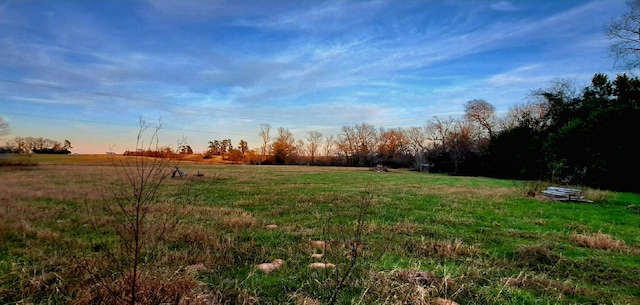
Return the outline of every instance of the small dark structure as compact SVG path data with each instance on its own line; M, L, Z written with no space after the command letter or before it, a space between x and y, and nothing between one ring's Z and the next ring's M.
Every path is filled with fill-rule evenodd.
M429 173L431 168L433 167L433 164L425 163L421 164L420 165L420 172L424 172Z
M174 178L177 176L182 177L186 177L187 175L176 166L174 171L172 173L171 177Z

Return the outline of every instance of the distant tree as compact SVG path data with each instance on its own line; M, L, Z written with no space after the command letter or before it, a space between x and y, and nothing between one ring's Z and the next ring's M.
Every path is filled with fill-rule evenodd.
M407 146L410 154L414 157L414 163L415 169L419 170L421 165L422 164L426 163L426 154L428 150L429 141L425 132L425 128L417 127L410 127L403 130L404 136L407 142Z
M182 147L181 145L180 153L183 154L193 154L193 151L190 145L183 145Z
M242 140L240 140L238 147L238 148L242 154L243 155L247 153L249 151L248 144L246 141Z
M402 128L385 130L384 128L381 128L379 133L378 154L379 161L386 165L403 166L405 165L405 158L407 154L407 148L408 142L404 135Z
M209 147L209 153L213 155L220 155L221 153L221 146L220 141L216 140L212 141L207 142L209 143L208 149Z
M73 148L70 141L65 139L64 141L64 145L63 145L62 149L67 150L71 150Z
M308 151L311 159L311 164L314 164L316 155L318 152L320 143L321 143L323 135L318 131L311 131L309 132L308 133L308 137L306 138L307 142Z
M465 109L465 118L468 120L477 124L486 130L489 138L492 138L496 119L495 111L495 107L489 103L484 100L479 99L475 99L467 102L464 107Z
M259 135L262 139L263 141L261 149L262 157L260 164L266 160L266 156L269 143L271 139L270 137L270 133L271 127L269 124L264 123L260 124L260 129Z
M548 107L546 103L538 101L532 101L525 104L513 106L508 112L500 121L500 130L507 130L519 127L527 127L538 130L546 125L544 118L548 110Z
M353 126L343 126L341 134L339 134L336 143L339 156L345 159L345 163L348 165L354 165L354 160L358 152L356 142L357 142L355 130Z
M6 120L1 117L0 118L0 139L10 134L10 128L9 124Z
M435 116L427 124L425 128L426 135L427 139L433 143L436 153L440 153L449 149L449 144L447 141L449 138L449 134L453 129L454 120L452 118L446 119L441 119Z
M291 156L296 150L295 139L293 135L289 130L279 126L278 131L278 136L276 137L271 145L271 152L275 159L275 164L286 164L289 160Z
M330 136L326 136L324 141L325 143L325 147L324 145L325 150L324 155L328 157L329 156L332 154L333 148L335 146L336 140L335 142L335 137L332 135L328 135Z
M295 141L295 149L291 154L290 160L295 164L309 164L309 161L308 156L310 155L308 146L305 142L305 141L300 139Z
M241 162L243 158L243 154L241 150L232 148L228 151L228 155L227 160L232 161L233 164L239 163Z
M610 52L615 58L618 66L631 70L640 66L640 0L627 1L628 11L618 18L612 19L609 24L605 29L605 32L608 37L614 39L610 48Z
M230 148L232 148L230 140L226 139L225 139L220 142L220 154L224 156Z
M337 146L341 156L346 159L346 164L353 166L368 166L373 163L374 155L377 151L378 139L378 134L374 126L366 123L361 123L354 126L343 126L342 131L337 140Z
M57 141L41 137L15 137L14 139L7 141L7 150L20 153L30 153L53 154L66 154L71 153L70 150L71 148L70 141L68 146L65 146L61 143Z

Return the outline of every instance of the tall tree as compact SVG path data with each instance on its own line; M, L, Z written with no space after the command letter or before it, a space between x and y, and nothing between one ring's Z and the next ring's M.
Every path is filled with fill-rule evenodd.
M276 137L271 145L271 150L277 164L286 164L289 160L291 156L296 150L295 139L293 135L289 130L279 126L278 131L278 136Z
M630 70L635 68L640 67L640 0L632 0L627 1L628 11L618 18L611 20L610 24L605 28L605 32L608 37L612 38L613 41L610 47L610 52L616 59L617 65Z
M334 135L330 135L325 137L325 144L324 148L325 150L324 155L328 157L329 156L330 156L333 150L333 148L336 142L335 139Z
M470 121L475 123L485 129L489 137L492 138L496 119L495 111L495 107L486 101L481 99L476 99L468 101L464 106L465 110L465 118Z
M404 166L407 149L408 141L405 136L405 134L401 128L385 130L384 128L381 128L379 133L378 156L381 162L387 165Z
M209 143L208 149L209 147L209 153L213 155L220 155L221 153L221 145L219 140L213 140L215 141L211 141L207 142Z
M323 134L318 131L311 131L309 132L308 133L308 137L306 138L307 142L308 151L311 158L311 164L315 164L315 157L319 149L319 146L322 140Z
M270 137L270 133L271 127L269 124L263 123L259 125L261 129L259 135L262 139L263 141L261 149L262 157L260 163L264 162L266 160L266 156L269 143L271 139Z
M428 149L428 141L426 133L424 128L418 127L410 127L403 130L404 136L407 142L408 149L410 154L414 156L414 163L415 169L419 170L421 165L426 162L426 153Z
M248 143L246 141L242 140L240 140L238 147L238 149L242 154L243 155L247 153L249 149L248 147Z

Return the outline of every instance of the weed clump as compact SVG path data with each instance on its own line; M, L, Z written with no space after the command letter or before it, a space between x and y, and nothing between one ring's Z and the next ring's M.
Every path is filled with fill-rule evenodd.
M544 294L553 294L561 296L564 295L582 295L586 293L586 290L578 287L568 281L562 281L554 280L539 276L531 275L521 274L516 277L511 277L503 279L505 285L512 287L521 288L537 293Z
M465 290L464 285L460 284L455 280L447 277L442 278L438 277L432 272L407 269L401 269L388 272L376 272L372 274L368 290L368 294L363 297L369 298L385 304L458 304L451 299Z
M593 249L614 250L622 250L626 247L624 241L614 239L608 234L598 233L594 235L576 234L571 235L571 240L579 246Z
M415 242L409 241L405 244L405 248L409 250L409 252L423 256L429 257L432 256L437 256L445 258L465 257L478 255L481 251L473 246L465 245L459 238L452 241L427 241Z
M532 267L539 270L544 270L548 266L553 266L563 259L562 255L550 250L548 247L540 245L533 246L527 246L518 248L515 253L514 258L518 266Z

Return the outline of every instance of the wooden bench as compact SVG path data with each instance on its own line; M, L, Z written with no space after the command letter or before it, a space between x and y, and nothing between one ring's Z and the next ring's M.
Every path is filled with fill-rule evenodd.
M588 202L593 202L585 199L581 191L577 189L565 188L549 186L546 190L542 191L543 195L549 198L560 201L567 201Z

